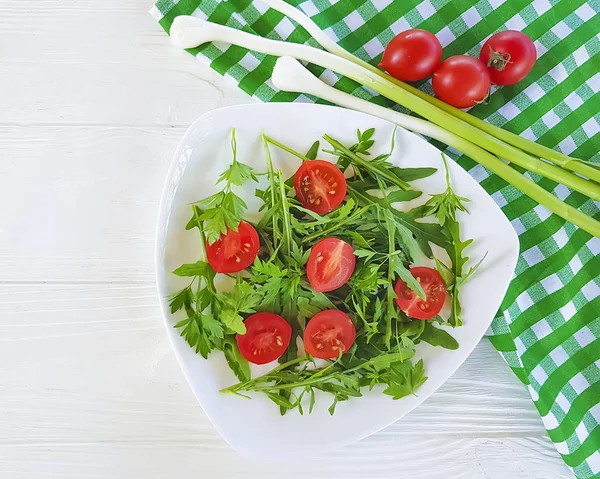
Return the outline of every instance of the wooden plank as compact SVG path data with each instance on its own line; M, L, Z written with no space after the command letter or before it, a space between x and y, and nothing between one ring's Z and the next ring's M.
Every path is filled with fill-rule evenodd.
M154 286L153 250L155 219L163 181L173 152L186 127L200 114L215 108L252 100L202 63L175 48L147 12L152 0L61 1L57 0L0 1L0 217L0 365L0 466L0 478L146 478L183 477L231 478L378 477L558 478L571 477L549 440L528 395L486 339L437 393L405 418L376 435L323 458L270 464L253 463L235 455L212 427L186 385L166 338Z
M0 250L0 281L138 281L153 282L153 256L155 223L162 186L172 153L183 133L183 129L118 127L83 128L57 127L0 127L0 214L2 218Z
M76 440L108 439L118 433L118 423L131 413L140 414L154 419L148 423L143 421L135 428L140 437L156 434L155 425L161 424L161 437L176 439L180 430L197 421L205 428L208 423L197 407L172 354L163 326L154 285L73 284L69 285L24 284L0 286L0 363L12 365L0 371L0 383L6 389L3 393L3 408L13 411L0 431L0 439L28 417L19 417L20 411L34 416L39 424L65 423L64 432L69 431L69 440ZM399 423L388 429L387 434L415 437L426 433L449 437L500 436L540 436L544 434L542 423L527 393L485 339L465 364L434 396ZM96 411L84 426L76 417L82 412L72 409L76 404L88 411ZM25 429L18 434L24 439L33 440L41 433L41 429ZM52 417L45 417L47 408L53 409ZM98 430L90 429L92 421Z
M569 479L573 477L547 439L531 438L513 439L499 438L449 439L420 438L411 440L374 436L323 458L309 458L294 461L262 463L246 460L234 454L222 440L209 436L182 436L174 441L158 441L148 438L135 442L127 441L72 443L60 440L60 428L43 442L26 445L0 445L0 476L12 479L17 478L53 479L57 478L98 479L154 479L177 478L238 479L258 478L263 479L329 479L333 477L393 479L404 478L434 479L447 478L484 479ZM135 428L136 424L126 423L122 427Z
M34 64L20 64L18 69L11 64L1 63L0 68L0 77L10 78L10 82L3 85L3 94L0 100L0 122L9 125L28 125L51 124L172 125L187 126L203 112L240 102L239 97L229 95L230 91L215 81L208 81L183 71L169 71L159 66L142 67L123 65L79 65L73 68L60 64L50 65L42 69Z
M0 285L0 365L0 388L3 408L0 417L0 470L10 477L186 477L199 467L204 477L282 477L278 465L250 463L231 452L198 406L179 369L164 330L153 285L72 284ZM286 464L287 477L330 477L335 471L349 477L397 477L398 471L409 477L568 477L566 469L547 438L538 415L526 392L485 339L452 378L419 408L380 433L322 459Z
M235 85L227 83L204 63L170 44L168 37L138 2L128 2L129 7L96 7L88 10L82 2L49 6L47 1L28 2L28 9L0 7L5 14L0 32L0 77L5 82L0 100L0 124L52 124L187 125L202 112L250 100Z

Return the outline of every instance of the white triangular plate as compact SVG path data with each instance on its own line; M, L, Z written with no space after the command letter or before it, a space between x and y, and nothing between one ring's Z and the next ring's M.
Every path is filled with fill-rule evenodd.
M237 382L221 352L214 351L207 361L192 350L173 327L177 319L170 314L167 297L190 282L170 273L181 264L195 262L201 257L197 230L186 231L185 226L190 217L190 203L216 192L216 177L231 163L230 130L236 127L238 159L261 171L265 170L261 131L299 151L307 151L312 143L326 133L347 144L354 143L357 128L363 131L375 126L376 154L387 152L395 126L387 121L351 110L311 104L273 103L236 106L212 111L202 116L188 129L175 153L166 181L159 212L156 251L156 271L158 287L166 328L176 355L189 384L206 414L227 442L242 455L257 458L284 458L315 454L353 442L376 432L396 421L419 405L441 386L465 360L485 333L498 309L510 283L517 260L519 248L517 235L500 209L475 180L453 161L449 161L451 178L456 193L470 199L469 207L470 215L461 214L459 218L462 238L473 238L474 242L467 250L471 265L488 253L482 265L461 289L464 325L451 331L461 346L454 352L425 344L418 345L418 356L423 358L428 379L415 396L394 400L377 389L338 405L333 417L327 411L332 397L318 396L314 413L302 416L294 411L281 417L278 406L259 394L251 400L219 393L220 389ZM396 147L391 161L401 167L434 166L439 171L431 177L413 182L414 186L425 194L406 208L422 203L432 194L444 191L445 183L440 151L419 137L399 127L396 132ZM274 166L291 176L300 162L285 152L272 147ZM254 185L243 191L251 209L259 206L252 199ZM252 371L260 374L274 366L266 365ZM329 159L328 155L321 153L320 158Z

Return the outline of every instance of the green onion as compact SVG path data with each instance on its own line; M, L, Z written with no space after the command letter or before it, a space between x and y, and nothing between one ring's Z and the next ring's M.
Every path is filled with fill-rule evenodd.
M212 41L218 41L234 44L263 53L280 57L289 56L324 67L348 77L424 117L443 128L437 135L448 133L447 142L505 179L529 196L560 216L596 236L600 237L600 222L569 206L534 183L528 180L519 173L488 152L492 152L509 161L580 190L588 191L591 198L598 198L597 185L531 156L516 148L439 108L428 101L401 88L384 76L362 67L345 58L309 46L267 39L190 16L178 16L171 26L171 34L174 42L184 48L190 48Z
M314 95L342 106L367 113L394 123L411 131L430 137L450 146L476 160L482 165L538 202L554 213L569 221L595 236L600 237L600 222L563 202L540 186L527 178L493 155L474 144L434 125L429 122L375 104L340 91L326 84L314 76L297 61L290 57L282 57L277 61L273 75L273 81L276 87L285 91L302 92Z
M372 65L356 57L341 47L327 36L309 17L296 8L280 0L263 0L266 4L300 24L324 49L331 53L347 60L366 69L412 94L463 121L505 142L537 157L546 159L561 167L578 173L597 182L600 182L600 170L585 162L568 156L486 122L448 104L412 86L394 78Z

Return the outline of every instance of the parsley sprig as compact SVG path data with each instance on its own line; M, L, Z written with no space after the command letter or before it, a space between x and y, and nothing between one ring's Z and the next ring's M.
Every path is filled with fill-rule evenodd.
M445 155L441 154L445 170L445 176L447 187L443 193L432 195L425 205L427 215L434 216L443 227L446 235L450 240L447 250L453 266L450 268L436 258L436 265L445 281L447 289L451 294L451 313L447 322L453 326L462 326L461 309L459 294L459 287L473 274L483 261L487 254L474 266L468 270L464 269L469 258L464 253L465 249L472 243L473 239L461 240L460 235L460 225L456 218L459 211L469 214L464 203L470 201L469 199L455 194L452 188L448 165Z
M226 233L228 228L237 231L238 226L247 208L245 201L233 192L233 186L243 186L248 180L258 181L253 169L237 160L237 146L234 128L231 137L231 144L233 156L233 161L227 170L222 173L217 180L217 184L225 183L223 190L195 203L198 208L198 218L192 218L196 227L198 222L203 222L203 231L210 245L218 240L221 235Z

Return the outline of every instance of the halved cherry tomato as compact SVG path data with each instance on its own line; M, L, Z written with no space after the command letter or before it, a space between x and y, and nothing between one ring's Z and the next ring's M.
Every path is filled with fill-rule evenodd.
M315 244L312 248L307 261L306 268L308 280L316 292L328 292L337 289L346 283L354 271L356 260L352 246L342 240L332 237L328 237Z
M238 231L228 229L226 234L221 236L218 240L211 245L207 241L206 246L206 253L207 259L211 267L218 273L233 273L241 271L251 265L258 254L260 243L258 235L253 226L243 220L238 227Z
M338 310L325 310L315 315L307 324L304 335L304 343L305 351L316 358L327 359L337 358L341 352L344 353L351 347L354 342L356 335L355 327L347 314Z
M400 309L408 316L417 319L425 320L435 317L441 310L445 300L446 294L446 289L442 278L437 270L427 267L414 267L409 270L411 274L415 277L422 287L426 295L426 300L424 301L411 289L407 285L402 279L399 278L395 286L396 302Z
M322 215L327 213L338 207L343 200L346 194L346 181L342 171L335 165L329 162L321 160L312 160L304 162L296 172L294 176L294 186L297 197L304 207Z
M244 322L246 329L246 335L237 334L236 339L240 352L245 359L254 364L265 364L273 361L279 358L286 350L290 342L292 330L290 325L281 316L271 313L262 312L251 315Z
M425 30L417 29L411 29L400 33L393 38L385 49L381 63L378 65L383 68L392 76L403 81L407 81L412 82L422 80L433 74L440 63L442 58L442 48L440 43L434 34Z

